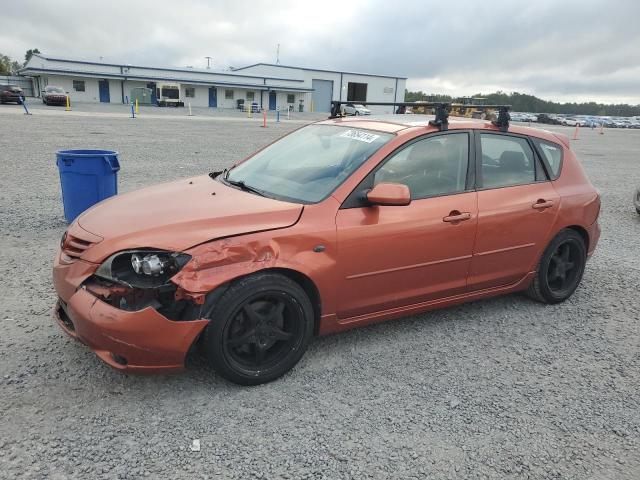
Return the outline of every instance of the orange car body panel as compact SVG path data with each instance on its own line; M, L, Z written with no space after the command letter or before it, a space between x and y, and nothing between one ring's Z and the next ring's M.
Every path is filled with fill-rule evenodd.
M171 280L178 287L176 295L202 304L207 294L240 277L265 269L282 269L307 278L317 291L320 302L318 333L324 334L427 310L524 289L531 283L538 260L551 238L564 227L577 226L588 232L588 254L592 255L601 232L597 222L600 199L569 147L566 137L527 127L511 126L508 133L536 137L563 145L564 155L561 176L556 180L506 188L470 190L463 193L412 201L408 206L375 206L341 209L341 205L373 168L408 141L439 130L427 124L407 124L405 118L394 121L343 119L320 122L392 133L394 137L366 161L324 201L304 206L261 197L226 186L205 176L158 185L102 202L83 214L69 227L68 234L87 248L74 259L59 251L54 266L54 286L75 329L70 330L55 309L60 325L70 335L87 344L102 359L117 369L136 372L169 371L183 368L186 353L210 320L171 321L150 307L137 311L124 311L103 302L81 286L107 257L118 251L145 247L184 252L193 257ZM451 119L449 130L499 130L489 122ZM540 210L532 206L541 199L552 204ZM115 361L112 354L127 357L126 366ZM463 220L450 219L463 213Z

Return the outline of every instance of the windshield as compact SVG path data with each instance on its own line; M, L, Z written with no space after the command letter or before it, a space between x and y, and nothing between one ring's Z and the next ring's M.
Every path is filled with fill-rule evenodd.
M300 203L315 203L323 200L374 153L392 138L391 134L331 125L310 125L294 132L271 145L231 170L223 180L227 179L231 182L242 182L269 197Z
M46 92L51 93L65 93L63 89L59 87L50 86L45 88Z
M163 87L162 90L162 97L165 97L171 99L178 99L179 97L179 91L178 87Z

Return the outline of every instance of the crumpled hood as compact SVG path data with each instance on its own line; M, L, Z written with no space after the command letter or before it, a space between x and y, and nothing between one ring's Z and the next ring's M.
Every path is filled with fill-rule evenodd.
M174 251L183 251L195 245L219 238L286 227L296 224L304 206L263 197L230 187L204 175L157 185L113 197L97 204L82 214L77 221L79 228L105 239L87 250L82 258L88 261L99 262L113 253L120 250L149 247Z

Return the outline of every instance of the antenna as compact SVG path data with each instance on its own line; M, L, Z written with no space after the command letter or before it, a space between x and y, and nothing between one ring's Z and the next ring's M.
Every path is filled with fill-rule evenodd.
M277 47L276 60L276 64L278 65L280 64L279 53L280 49L280 45L278 42Z
M207 56L204 57L207 59L207 67L205 68L210 69L210 62L212 58L213 57Z

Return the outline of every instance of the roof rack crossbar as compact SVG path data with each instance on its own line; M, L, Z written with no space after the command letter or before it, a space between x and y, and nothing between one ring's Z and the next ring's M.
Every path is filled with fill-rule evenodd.
M492 122L496 126L505 133L509 127L510 116L509 113L510 105L494 105L464 104L457 102L368 102L346 101L331 101L331 106L330 119L339 118L345 116L341 106L351 103L358 103L367 106L417 107L433 109L435 113L435 119L429 121L430 125L438 127L442 131L448 130L448 120L452 107L468 109L472 108L485 110L490 109L498 110L498 118Z

